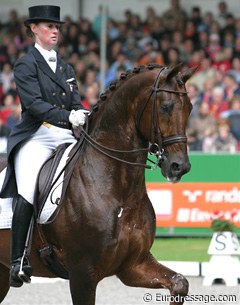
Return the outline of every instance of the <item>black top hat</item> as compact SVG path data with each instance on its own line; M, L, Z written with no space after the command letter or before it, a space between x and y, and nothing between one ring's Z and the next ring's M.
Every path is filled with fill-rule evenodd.
M38 5L40 6L35 6L29 7L29 18L24 21L25 26L29 26L30 23L36 23L42 21L50 21L58 23L65 23L62 21L60 21L60 8L59 6L45 5Z

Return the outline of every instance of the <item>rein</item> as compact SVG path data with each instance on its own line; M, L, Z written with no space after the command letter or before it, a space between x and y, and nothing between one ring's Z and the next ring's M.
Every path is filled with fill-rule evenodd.
M152 96L152 120L151 143L150 147L130 150L119 150L107 147L102 145L93 139L82 126L79 127L80 133L90 145L103 154L113 159L130 165L139 166L149 169L152 169L157 167L163 158L164 151L163 147L176 143L186 143L188 138L184 135L175 135L163 138L161 132L158 125L157 106L156 99L157 101L157 93L161 91L171 93L177 94L181 96L187 95L187 91L177 91L163 88L159 88L160 78L162 71L166 69L166 67L162 67L158 73L153 86L150 94L148 98L145 102L138 116L137 120L137 124L139 127L140 120L147 105ZM147 151L151 154L156 156L157 160L156 162L149 159L146 159L155 165L153 167L143 163L131 162L114 156L107 152L120 153L126 153L147 152ZM161 140L160 147L154 140L154 136L157 129L158 131L157 133L161 135Z
M154 140L155 131L158 130L161 136L161 131L159 130L157 112L157 102L156 104L157 97L157 93L161 91L181 95L179 96L187 95L187 91L177 91L163 88L159 88L160 78L162 71L166 69L166 67L162 67L158 73L153 86L150 94L143 106L138 117L137 124L138 126L144 111L152 96L152 120L151 143L152 143L150 147L130 150L119 150L107 147L100 144L96 141L80 126L80 134L82 134L87 142L98 151L112 159L131 165L140 166L150 169L156 168L163 157L164 151L163 147L176 143L186 143L188 138L184 135L180 135L170 136L166 138L161 138L161 148ZM112 155L109 152L125 154L127 153L146 152L148 151L151 154L157 157L156 163L149 159L147 160L154 164L154 167L150 166L146 164L135 162L130 162Z
M119 150L107 147L102 145L96 141L90 136L86 130L88 130L88 116L87 119L86 126L85 130L81 125L78 128L80 132L80 137L79 142L75 151L66 164L55 180L55 182L52 186L52 188L62 173L67 167L70 164L74 164L73 160L77 157L77 152L82 148L82 146L84 139L93 147L100 152L108 157L118 161L124 163L131 165L143 167L147 169L155 169L163 158L164 152L163 147L176 143L186 143L188 138L184 135L175 135L164 138L163 139L161 135L161 146L154 142L154 135L157 128L158 134L162 135L158 125L157 124L157 107L156 103L157 97L157 93L161 91L181 95L179 96L187 95L187 91L177 91L158 87L160 82L160 76L162 72L167 67L162 67L158 73L153 86L150 94L148 98L145 102L141 110L137 120L137 125L140 125L140 120L147 105L152 96L152 120L151 143L150 147L130 150ZM118 153L123 154L135 153L140 152L148 152L153 155L157 157L156 163L148 158L148 161L154 164L153 167L146 164L135 162L131 162L114 156L108 152Z
M146 164L134 162L126 161L128 160L121 159L117 157L112 155L105 151L108 151L116 153L128 153L145 152L149 151L149 148L144 148L129 150L118 150L107 147L100 144L91 137L89 135L81 126L77 128L79 128L85 139L90 145L103 154L113 159L130 165L141 166L148 169L152 169L152 167Z

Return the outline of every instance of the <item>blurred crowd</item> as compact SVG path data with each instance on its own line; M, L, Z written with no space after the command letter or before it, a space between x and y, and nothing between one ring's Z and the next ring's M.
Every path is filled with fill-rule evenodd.
M146 8L145 17L141 17L130 9L126 9L121 20L114 20L108 13L107 18L107 56L105 82L106 86L111 82L119 77L121 73L140 64L157 63L161 65L173 65L181 62L186 67L199 66L197 71L187 84L187 90L193 106L187 129L189 151L216 152L225 152L234 153L240 151L240 12L230 12L227 1L217 1L215 12L209 11L203 13L201 7L194 3L188 15L180 0L169 0L169 8L165 11L157 10L150 6ZM100 38L102 21L101 6L93 21L83 18L76 20L72 20L71 16L64 16L65 23L61 26L61 38L57 50L63 59L74 67L83 104L88 109L97 102L100 92ZM23 23L26 17L19 16L17 10L11 10L8 17L8 21L0 24L0 153L5 151L7 137L12 127L20 120L21 108L15 86L13 72L13 67L17 58L25 54L32 45L32 41L27 37Z

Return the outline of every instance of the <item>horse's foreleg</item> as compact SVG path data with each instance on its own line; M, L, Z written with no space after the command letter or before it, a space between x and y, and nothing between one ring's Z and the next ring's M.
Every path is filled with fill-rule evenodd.
M69 272L69 278L71 295L73 303L73 305L95 305L96 289L97 284L93 274L95 273L88 270L88 271L81 269L77 269L77 268L72 271Z
M188 282L184 276L175 272L159 263L154 259L150 253L140 264L128 266L126 269L120 271L117 275L123 283L129 286L139 287L154 288L165 288L170 290L171 298L171 305L180 305L184 303L184 296L186 296L188 292Z
M3 301L8 292L10 287L9 284L9 269L5 266L1 264L0 265L0 304Z

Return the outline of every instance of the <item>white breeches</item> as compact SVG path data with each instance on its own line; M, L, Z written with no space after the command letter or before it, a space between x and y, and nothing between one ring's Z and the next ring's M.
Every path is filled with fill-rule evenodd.
M51 125L51 128L41 125L39 129L33 135L30 139L23 143L21 145L18 151L15 156L14 161L15 172L18 191L18 194L25 198L29 203L33 203L36 182L39 171L42 165L48 158L52 153L58 145L65 143L72 143L76 142L71 130L59 128Z

